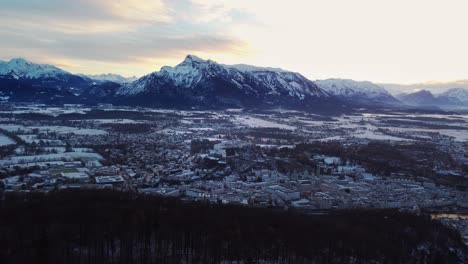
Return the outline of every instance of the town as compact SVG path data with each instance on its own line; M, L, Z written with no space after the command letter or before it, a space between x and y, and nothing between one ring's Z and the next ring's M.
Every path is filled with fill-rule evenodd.
M108 104L89 107L78 105L48 106L36 104L3 104L0 113L0 187L3 193L14 192L52 192L65 189L113 189L152 195L178 197L184 200L193 200L258 207L292 208L306 212L318 212L337 209L366 208L398 208L403 210L466 211L468 207L468 116L453 114L419 114L399 112L384 112L374 113L364 110L346 115L326 116L291 110L249 111L240 109L179 111L159 109L114 107ZM468 219L461 217L451 217L449 223L457 228L468 242Z

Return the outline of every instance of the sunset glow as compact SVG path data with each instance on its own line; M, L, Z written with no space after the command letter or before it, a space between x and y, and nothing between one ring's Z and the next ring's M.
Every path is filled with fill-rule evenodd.
M356 0L281 1L215 0L94 1L88 0L5 0L0 2L0 59L6 60L16 57L23 57L37 62L53 64L74 73L98 74L111 72L128 76L141 76L157 70L163 65L174 65L190 54L228 64L243 63L262 66L278 67L299 72L311 79L338 78L348 78L378 82L408 83L435 80L447 81L468 78L468 37L466 33L468 2L463 0L436 1L432 0L394 1Z

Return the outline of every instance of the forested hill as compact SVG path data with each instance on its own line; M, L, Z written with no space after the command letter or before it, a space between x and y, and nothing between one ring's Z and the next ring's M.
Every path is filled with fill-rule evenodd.
M48 194L30 193L5 193L0 208L0 263L224 263L466 263L468 250L461 241L458 233L427 217L390 210L359 210L341 211L327 215L309 216L292 212L281 212L265 209L183 202L178 200L110 191L82 191L62 191Z

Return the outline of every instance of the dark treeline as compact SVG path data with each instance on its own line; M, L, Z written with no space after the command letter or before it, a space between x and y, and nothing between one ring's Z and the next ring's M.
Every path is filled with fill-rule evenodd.
M17 135L7 130L0 128L0 135L2 134L16 142L16 144L0 146L0 158L3 158L14 154L17 146L15 145L24 145L26 144L24 140Z
M0 113L0 117L21 119L25 120L44 121L51 121L74 120L79 120L102 119L114 119L117 117L120 119L145 120L154 120L172 118L177 118L179 115L172 113L161 113L153 112L117 110L109 110L93 109L84 113L68 113L62 114L55 116L47 114L39 113Z
M112 110L105 110L93 109L83 114L79 113L73 113L63 114L59 115L59 118L64 119L82 120L93 119L114 119L117 117L120 119L146 120L150 119L145 113L141 111L134 111Z
M39 113L2 113L1 112L0 117L9 118L21 119L30 120L53 120L57 118L55 116Z
M387 125L399 127L402 126L406 126L422 128L435 129L433 130L440 129L457 129L462 130L467 129L463 126L450 125L444 124L440 124L428 123L424 121L422 122L410 120L405 120L389 119L385 119L381 121Z
M16 142L16 144L21 145L25 145L26 143L23 139L14 133L2 128L0 128L0 134L4 134L6 136L10 138Z
M390 120L395 119L413 121L437 122L450 123L457 123L464 122L463 118L459 116L450 116L450 118L435 117L419 116L397 116L393 118L391 117L385 116L383 117L376 117L377 120Z
M463 245L459 234L428 217L399 212L394 210L372 210L342 211L325 215L313 216L291 212L280 212L265 208L251 208L200 203L185 203L179 200L110 191L82 191L74 190L46 194L32 193L7 193L1 202L0 215L0 263L224 263L460 263L466 260L467 248Z

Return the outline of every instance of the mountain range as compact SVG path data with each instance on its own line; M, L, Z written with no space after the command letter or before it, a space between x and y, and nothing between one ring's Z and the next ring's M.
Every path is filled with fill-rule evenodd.
M468 79L461 79L463 80L447 81L431 81L418 83L406 84L382 83L377 84L383 87L393 95L397 95L401 93L413 93L417 91L424 90L429 91L434 94L439 94L444 92L450 89L457 88L463 88L468 89Z
M332 79L311 81L299 73L276 68L259 67L241 64L235 65L224 65L211 60L205 60L189 54L181 63L173 67L165 66L159 70L139 78L126 78L116 74L91 75L73 74L51 65L33 63L21 58L11 60L7 62L0 61L0 97L3 101L47 103L51 104L72 103L92 104L109 103L120 105L194 109L218 109L234 107L245 108L275 108L279 107L297 109L328 109L359 106L374 107L402 106L402 103L382 87L367 81L361 82L345 79ZM467 104L464 100L456 101L452 98L463 98L457 89L443 96L439 95L440 99L447 97L445 104ZM426 104L411 99L411 95L399 96L404 103L418 106Z
M320 80L314 81L318 86L330 94L348 102L353 103L359 105L397 105L401 103L387 91L382 87L371 82L367 81L356 81L348 79L327 79L325 80Z
M107 82L105 81L113 82L121 84L125 84L130 83L138 79L136 76L128 77L124 77L120 75L117 74L107 73L108 74L91 75L77 74L83 78L87 78L95 81L102 82Z
M421 90L413 93L405 93L396 95L397 98L402 102L407 105L427 108L436 107L449 110L464 109L468 108L468 89L464 88L453 88L441 93L435 95L429 91L425 90Z
M188 55L183 62L174 67L163 66L160 71L154 72L118 89L115 96L121 98L122 102L144 104L152 104L164 107L170 107L174 105L182 105L188 107L216 108L231 107L296 107L307 108L319 104L335 103L334 98L320 88L314 83L298 73L289 72L280 69L264 68L242 65L222 65L210 60L204 60L192 55Z

